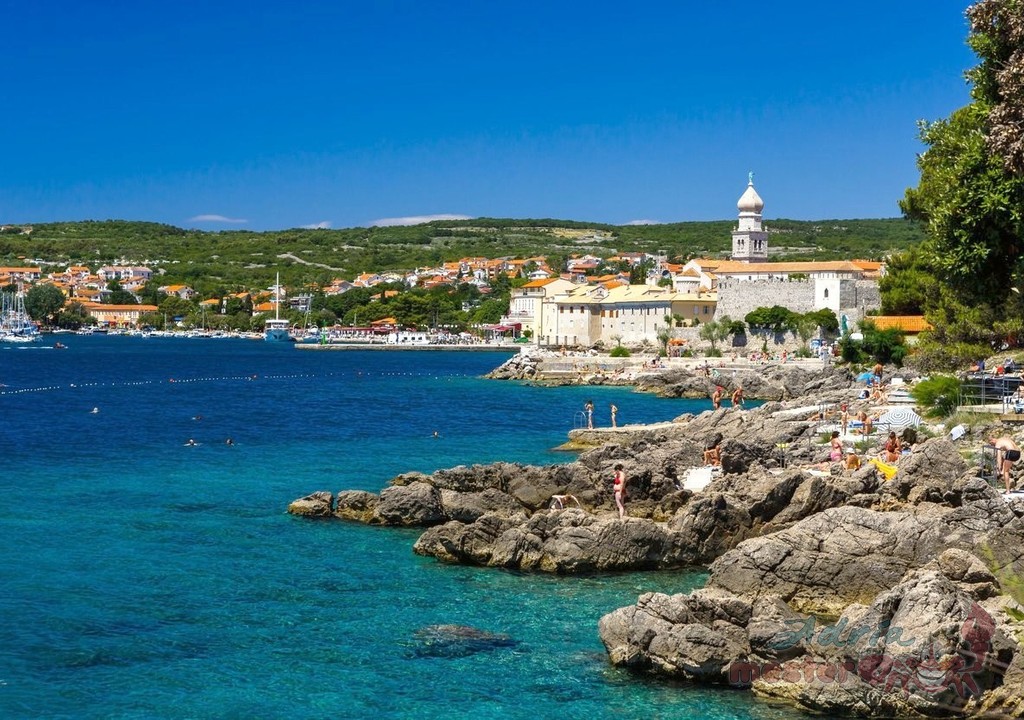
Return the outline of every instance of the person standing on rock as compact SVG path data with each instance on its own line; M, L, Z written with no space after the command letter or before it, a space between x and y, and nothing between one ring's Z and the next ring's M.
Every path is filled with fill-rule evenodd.
M737 386L733 392L731 397L731 401L734 408L742 409L743 399L743 390L742 386Z
M996 450L996 472L1003 477L1007 493L1011 492L1010 470L1014 462L1020 460L1021 456L1021 452L1019 448L1012 438L1004 436L993 439L990 443Z
M715 389L711 397L713 405L713 409L718 410L721 406L723 391L722 386L718 385Z
M588 429L593 429L593 419L594 405L592 400L587 400L585 404L585 409L587 420L587 425Z
M613 402L610 406L611 426L613 428L617 428L617 416L618 408Z
M614 465L613 488L615 502L618 509L620 519L624 518L626 514L624 503L626 488L626 476L623 469L623 465L621 463Z

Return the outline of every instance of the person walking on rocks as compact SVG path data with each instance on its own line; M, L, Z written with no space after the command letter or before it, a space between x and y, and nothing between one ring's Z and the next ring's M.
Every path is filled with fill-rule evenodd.
M612 428L617 428L617 416L618 408L613 402L611 405L610 403L610 408L611 424Z
M743 399L743 390L742 386L737 386L733 392L731 397L731 401L734 408L742 409Z
M593 419L594 405L592 400L587 400L585 404L585 409L587 420L587 425L588 429L593 429Z
M1007 493L1011 492L1010 470L1014 462L1020 460L1021 456L1021 450L1011 437L1003 436L991 440L991 444L996 450L996 472L1003 477Z
M626 514L624 503L626 488L626 476L623 469L623 465L621 463L614 465L613 488L614 498L618 511L620 520L624 518Z
M723 390L722 386L718 385L715 389L711 397L713 405L713 409L718 410L721 406L722 398L723 394Z

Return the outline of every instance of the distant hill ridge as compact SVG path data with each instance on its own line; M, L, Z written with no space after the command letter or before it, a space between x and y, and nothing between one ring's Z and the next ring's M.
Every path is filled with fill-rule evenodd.
M475 218L466 220L441 220L414 226L382 226L335 229L293 229L259 232L237 229L218 231L191 230L154 222L119 220L5 224L0 232L0 264L17 265L27 260L61 264L105 264L119 262L152 265L163 270L168 281L190 282L202 277L240 285L267 284L278 270L286 283L320 282L342 275L350 278L367 271L412 269L468 257L527 257L545 254L557 263L571 254L613 255L619 252L645 252L683 259L698 256L722 257L730 251L733 220L699 221L643 225L614 225L552 219ZM829 259L853 258L880 259L886 254L915 245L925 239L922 225L903 218L800 221L783 219L765 220L771 236L772 258ZM305 261L301 263L285 256L292 255Z

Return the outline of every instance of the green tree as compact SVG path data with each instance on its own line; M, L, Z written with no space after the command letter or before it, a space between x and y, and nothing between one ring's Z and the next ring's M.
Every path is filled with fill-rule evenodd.
M48 283L33 286L25 295L25 309L33 319L47 325L54 324L57 315L65 305L65 297L62 291L54 285Z
M502 317L508 310L508 303L497 299L488 299L483 301L473 314L473 322L480 323L493 324L499 322Z
M959 379L953 376L945 375L935 375L916 384L911 392L915 400L921 405L928 408L927 415L934 417L947 417L956 411L961 388L961 383Z
M896 329L879 330L871 321L866 320L861 323L864 351L877 362L884 364L893 364L901 366L907 352L902 333Z
M779 334L794 329L797 315L785 307L776 305L769 308L765 307L759 307L745 316L746 324L752 329L763 332L770 332L774 334Z
M921 271L933 273L941 285L938 292L929 292L929 282L905 278L894 284L905 291L903 298L882 301L888 306L912 306L915 292L937 331L934 341L941 343L947 322L957 317L957 308L976 308L976 318L987 320L987 324L960 327L953 333L974 344L993 340L995 323L1015 313L1022 303L1016 296L1024 287L1021 239L1024 235L1024 128L1020 121L1024 112L1024 2L1020 0L981 0L967 10L971 30L967 41L982 62L967 73L973 102L942 120L920 123L920 137L928 149L917 158L920 178L917 188L909 188L899 206L907 217L925 222L928 238L922 249Z
M56 317L56 324L59 328L77 330L84 326L96 324L96 319L85 311L84 306L78 302L70 302L64 308Z
M167 316L168 320L178 317L185 317L196 310L196 305L192 302L184 299L176 295L171 295L165 297L158 305L160 313Z
M122 288L121 284L117 279L113 279L108 283L107 288L111 292L104 302L109 304L120 305L133 305L138 303L134 295L130 292Z
M818 327L817 321L808 314L803 314L796 322L796 332L803 345L804 349L809 350L809 340L816 334Z
M886 274L878 280L881 294L881 312L885 315L923 315L929 309L929 299L936 297L939 291L935 268L930 264L929 257L919 246L900 253L892 254L886 264Z
M823 308L818 310L805 313L803 317L812 323L815 331L820 329L823 334L833 335L837 334L839 330L839 322L833 310L827 308Z
M732 322L728 316L724 316L718 321L709 321L700 326L698 333L700 338L708 341L711 345L711 351L709 354L714 355L718 354L717 344L728 337Z
M164 316L160 313L144 313L139 316L138 323L138 327L150 327L159 330L164 329Z
M158 282L151 280L145 284L139 293L139 299L142 304L159 305L168 295L158 289Z

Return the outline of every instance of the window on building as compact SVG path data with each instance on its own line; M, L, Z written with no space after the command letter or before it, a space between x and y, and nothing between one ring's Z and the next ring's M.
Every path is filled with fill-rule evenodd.
M703 314L707 315L709 311L709 307L705 305L704 307L703 305Z
M829 292L827 288L825 288L824 291L824 298L827 299L828 299L829 295Z

